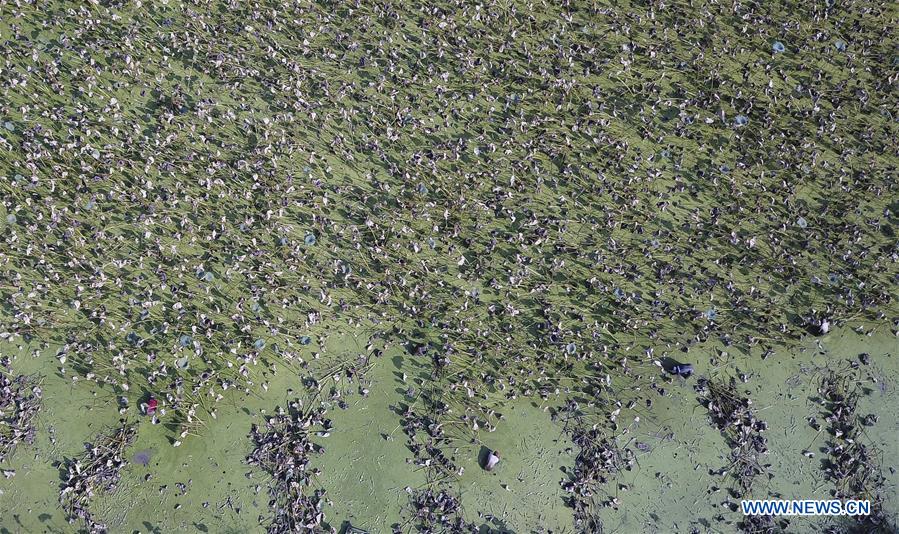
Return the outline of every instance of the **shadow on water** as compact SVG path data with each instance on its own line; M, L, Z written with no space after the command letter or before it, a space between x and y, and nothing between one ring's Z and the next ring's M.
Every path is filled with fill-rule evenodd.
M490 452L490 449L482 445L480 448L478 455L478 465L482 468L486 468L487 463Z

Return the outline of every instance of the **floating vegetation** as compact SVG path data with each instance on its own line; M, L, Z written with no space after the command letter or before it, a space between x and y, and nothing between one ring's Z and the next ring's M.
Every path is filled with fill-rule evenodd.
M63 480L59 496L59 501L69 522L73 524L79 520L83 521L88 531L92 533L103 533L107 531L105 524L97 521L89 510L90 503L97 491L110 492L115 490L120 478L120 472L127 462L124 458L124 452L133 442L136 436L136 428L124 422L121 427L111 434L97 436L94 442L86 445L87 451L81 458L65 460Z
M414 455L411 463L420 468L425 468L434 473L434 478L453 477L459 470L453 458L446 455L443 449L452 444L454 437L447 431L453 427L442 425L441 420L449 415L452 409L444 400L443 391L437 387L432 387L421 392L419 401L422 406L418 411L408 404L404 404L399 411L402 428L407 437L407 445ZM466 413L462 416L464 422L475 426L476 420ZM414 394L415 390L406 390Z
M826 478L835 484L832 496L842 499L868 499L871 503L871 515L857 517L858 528L863 528L865 532L877 533L896 532L896 526L890 524L883 508L883 478L875 450L865 443L864 431L861 427L866 424L866 420L858 415L856 410L861 391L858 373L850 368L830 371L822 377L818 390L828 435L827 458L824 462L824 471Z
M722 434L731 450L731 464L723 471L731 474L736 483L734 497L740 498L748 495L757 476L767 472L766 466L762 462L762 457L768 452L766 440L762 434L767 428L767 423L756 418L750 399L739 394L736 388L736 379L732 378L727 382L714 379L699 378L695 387L700 403L708 410L710 421Z
M270 506L273 516L267 528L267 533L276 534L298 532L324 532L322 524L325 518L324 507L326 503L324 488L311 489L320 473L318 469L309 467L310 455L323 453L325 449L309 440L312 435L325 436L332 426L330 420L325 417L325 409L320 407L303 411L301 400L291 402L288 413L279 407L276 415L267 417L264 427L252 426L250 435L254 448L246 459L247 463L260 468L272 477L269 483Z
M786 528L787 523L784 519L776 523L771 515L748 515L743 517L738 526L743 534L778 534L788 532Z
M38 376L14 375L8 357L0 356L0 462L7 460L12 454L19 443L33 444L35 437L35 417L40 411L42 400L42 379Z
M466 533L473 534L481 532L475 524L465 521L462 514L461 499L445 489L428 489L412 490L410 500L413 516L410 520L418 532L433 533L457 533L462 534ZM405 532L400 527L399 532Z
M610 496L599 500L596 495L604 485L613 480L616 474L624 470L630 470L635 464L634 453L629 449L619 447L614 440L605 436L603 430L594 428L586 429L578 427L572 432L572 441L580 448L570 479L562 481L562 488L571 495L567 499L568 504L575 509L575 525L581 532L601 532L601 525L593 509L595 505L617 508L618 502L616 497Z
M309 335L344 324L385 324L387 333L432 328L431 336L451 338L459 359L449 365L481 370L465 377L473 389L508 388L513 373L538 369L549 376L567 372L564 357L601 358L624 347L611 338L687 346L712 337L743 346L789 342L804 332L791 309L829 307L833 323L873 319L892 301L891 268L897 244L884 233L897 224L889 199L896 197L888 122L881 114L892 104L882 38L850 64L830 56L838 29L791 28L788 50L774 24L758 24L753 33L693 60L690 39L657 48L657 33L692 31L697 14L687 4L669 9L638 8L643 25L625 24L618 9L555 3L535 14L528 6L475 10L461 4L340 7L323 11L313 4L267 4L265 8L187 2L142 9L131 3L72 4L48 12L36 5L22 4L7 43L10 76L4 78L4 139L3 203L15 223L3 226L2 278L16 281L2 330L48 342L80 344L71 367L82 377L137 391L154 374L157 389L180 379L191 392L207 367L238 390L253 389L265 371L252 347L260 331L285 350L270 359L297 360L297 329ZM207 364L146 371L146 360L168 350L169 332L190 333ZM532 327L547 305L564 342L550 349ZM738 68L721 68L729 46L764 51ZM772 73L804 69L810 58L824 74L798 89L790 76ZM876 36L889 25L885 14L871 12L853 33ZM821 268L844 273L845 285L827 286L808 282ZM252 314L234 311L248 297L271 303ZM714 6L701 16L714 20L734 16L729 7ZM822 213L804 229L781 222ZM696 312L719 302L719 316L711 322ZM536 375L518 381L514 389L537 391ZM421 39L405 39L411 29L397 20L423 25ZM237 16L251 29L218 31ZM122 347L126 324L142 341ZM539 32L506 32L527 19ZM512 355L499 373L493 363L496 354ZM787 177L801 168L809 169L801 184ZM757 7L740 5L741 17L755 17ZM490 35L503 35L504 43L483 45ZM609 45L597 50L594 36L603 34ZM614 75L595 65L622 65ZM578 352L558 354L576 339ZM160 54L159 42L178 53ZM463 294L477 284L480 295Z
M409 404L398 409L414 455L410 463L434 476L457 477L457 464L440 449L496 428L503 402L587 396L583 411L603 412L593 395L599 382L634 381L655 350L686 351L707 339L767 354L811 331L822 336L838 325L896 323L897 225L894 16L888 7L810 3L799 10L769 8L763 3L642 3L625 8L586 2L472 4L464 2L183 2L16 2L1 26L5 61L0 79L0 191L6 224L0 225L3 339L62 345L60 375L121 396L157 395L160 407L147 415L181 439L197 434L218 406L266 389L276 367L319 386L328 334L350 328L381 332L383 342L415 346L400 372ZM320 495L294 492L275 525L316 525ZM838 283L820 283L829 272L840 273ZM601 476L584 466L584 482Z

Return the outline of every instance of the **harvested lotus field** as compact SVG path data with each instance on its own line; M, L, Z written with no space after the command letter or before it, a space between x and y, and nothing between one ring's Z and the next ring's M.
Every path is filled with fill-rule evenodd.
M485 2L134 0L0 0L0 533L569 533L894 533L899 527L899 221L896 5L886 2L489 1ZM861 515L743 514L742 502L756 499L866 501L871 510Z

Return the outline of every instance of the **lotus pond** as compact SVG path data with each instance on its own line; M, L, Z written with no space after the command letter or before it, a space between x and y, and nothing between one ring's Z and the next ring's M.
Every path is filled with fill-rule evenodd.
M648 532L894 532L897 525L899 270L897 156L895 5L874 2L748 3L525 1L458 2L0 1L0 474L0 532ZM747 498L869 498L875 513L863 518L743 517L736 507Z

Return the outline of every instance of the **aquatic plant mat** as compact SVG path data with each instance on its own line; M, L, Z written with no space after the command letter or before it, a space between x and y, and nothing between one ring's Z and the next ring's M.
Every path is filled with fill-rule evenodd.
M874 2L746 3L446 2L0 1L0 424L0 528L12 531L209 532L318 531L659 532L890 528L896 525L896 401L899 262L897 164L895 8ZM739 496L821 497L868 494L879 510L873 523L794 519L746 520L732 510ZM107 452L84 448L116 436L127 429ZM78 471L100 457L107 471Z
M250 436L255 447L247 458L247 462L266 471L272 479L269 485L270 504L274 518L267 530L271 534L320 529L324 518L325 491L321 489L310 490L314 478L320 471L309 466L311 454L323 452L323 448L311 442L310 438L315 428L330 429L330 420L324 418L324 411L321 407L304 412L298 399L290 404L288 411L278 407L276 415L268 417L263 428L253 425ZM320 435L324 436L327 432L319 430Z
M711 423L721 431L732 450L731 458L732 463L721 472L730 472L736 480L736 487L733 492L735 498L748 494L756 476L764 474L765 470L762 457L767 451L766 440L762 434L767 428L767 423L756 418L750 398L740 395L735 386L736 378L730 378L729 382L722 382L700 378L695 388L700 396L699 402L708 410Z
M35 441L35 418L41 406L42 396L41 377L37 376L14 375L10 366L10 361L8 357L0 357L0 464L12 455L19 443L30 445Z
M134 440L136 432L134 427L123 423L122 427L107 435L99 436L91 443L86 444L87 451L82 457L66 460L63 467L65 472L63 476L64 482L60 491L60 504L70 523L81 520L90 532L107 532L106 525L97 521L89 510L90 501L96 492L102 491L110 492L115 490L120 478L120 472L127 463L124 458L125 452Z

